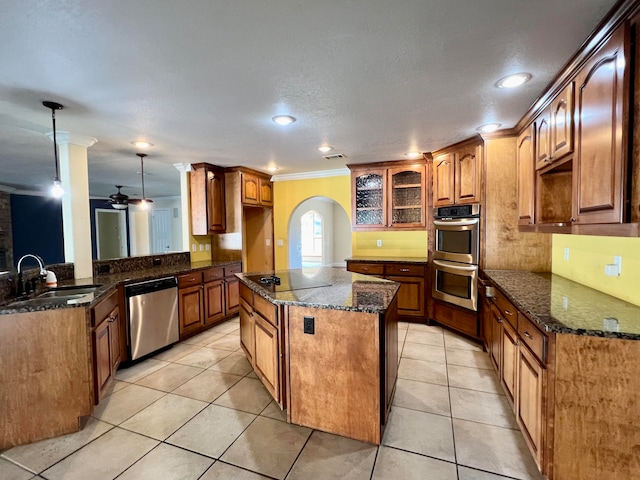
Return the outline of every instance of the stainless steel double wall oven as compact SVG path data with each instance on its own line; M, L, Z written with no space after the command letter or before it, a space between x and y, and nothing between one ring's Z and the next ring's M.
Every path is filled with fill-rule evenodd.
M433 298L441 300L477 312L477 289L480 243L480 204L443 207L434 209L434 222L435 246L434 250L432 292Z

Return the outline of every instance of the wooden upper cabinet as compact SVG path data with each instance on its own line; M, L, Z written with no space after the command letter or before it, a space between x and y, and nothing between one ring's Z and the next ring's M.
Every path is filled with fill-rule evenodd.
M266 177L242 171L241 176L241 191L242 203L246 205L265 206L269 207L273 206L273 189L272 182Z
M409 166L394 168L390 169L388 173L388 179L390 190L387 198L391 200L388 206L388 220L387 225L396 228L424 228L426 224L424 195L425 187L425 165L411 165Z
M536 169L544 168L546 166L551 162L551 117L550 110L546 108L538 117L534 123L535 125L535 141Z
M190 188L192 231L192 235L207 235L211 233L223 233L226 227L225 192L225 177L223 168L205 163L192 164L192 170L190 174Z
M435 154L433 158L433 201L434 207L475 203L481 203L482 144L474 140L471 144L467 141Z
M386 183L386 169L366 169L352 171L352 220L354 229L358 230L375 229L383 229L387 226L386 209L387 198Z
M442 206L453 205L455 200L454 187L455 182L454 173L455 166L454 161L455 154L451 153L445 153L433 157L433 202L435 207Z
M459 151L455 159L455 204L481 203L481 192L482 150L482 145L476 145Z
M618 223L623 221L624 168L625 150L624 146L625 104L627 84L626 75L628 62L625 58L625 29L621 26L590 59L576 76L576 158L574 162L573 181L573 221L578 224L601 223Z
M398 229L421 230L426 228L426 204L425 200L426 178L426 165L424 161L418 162L406 162L398 161L375 164L347 166L351 169L352 193L352 224L354 230L393 230Z
M534 154L534 125L532 124L520 134L517 140L517 165L518 187L518 225L529 225L534 223L535 217L535 191L534 187L535 181Z
M574 82L570 82L558 96L553 101L550 108L551 122L550 153L552 162L556 162L573 152L574 126L573 118L574 108Z

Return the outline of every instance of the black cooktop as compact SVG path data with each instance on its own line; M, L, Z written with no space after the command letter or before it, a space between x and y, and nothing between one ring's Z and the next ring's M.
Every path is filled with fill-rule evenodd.
M276 275L251 275L244 277L260 285L264 288L273 292L282 292L314 288L332 286L324 280L311 277L305 275L300 272L295 272L280 272Z

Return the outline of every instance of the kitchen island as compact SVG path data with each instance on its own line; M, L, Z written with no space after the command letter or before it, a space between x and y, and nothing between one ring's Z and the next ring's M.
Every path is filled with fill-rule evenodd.
M346 271L342 268L323 267L315 269L302 269L257 273L235 274L240 280L240 327L241 345L256 374L280 406L285 409L289 422L380 445L395 389L398 363L397 302L398 283Z

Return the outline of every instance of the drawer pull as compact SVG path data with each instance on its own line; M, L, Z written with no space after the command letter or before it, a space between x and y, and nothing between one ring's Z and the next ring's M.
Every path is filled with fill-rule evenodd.
M513 313L508 310L505 309L504 312L506 315L513 316Z
M409 269L407 268L400 268L400 271L403 272L409 272Z
M533 338L531 334L530 335L528 331L525 331L524 334L524 336L531 339Z
M369 271L369 268L367 267L363 267L362 270L365 271Z

